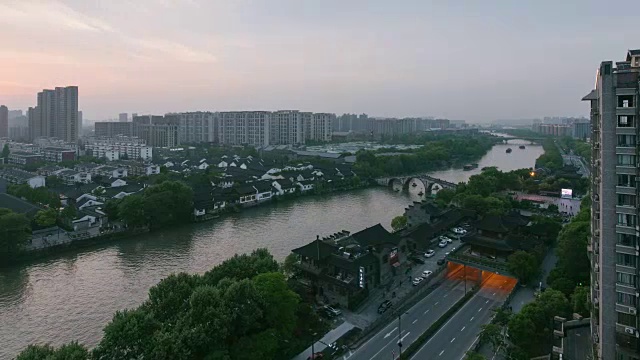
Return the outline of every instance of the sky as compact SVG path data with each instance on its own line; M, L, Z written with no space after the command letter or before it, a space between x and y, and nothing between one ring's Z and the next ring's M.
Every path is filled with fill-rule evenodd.
M596 69L602 60L623 60L628 49L639 48L638 28L639 0L618 0L615 7L591 0L519 0L515 1L481 0L437 1L289 0L0 0L0 102L12 109L25 109L36 104L36 93L42 89L72 85L79 85L80 107L86 119L98 120L116 118L118 113L163 114L167 112L296 109L315 112L366 113L372 116L431 116L479 122L506 119L588 115L588 106L579 100L593 88Z

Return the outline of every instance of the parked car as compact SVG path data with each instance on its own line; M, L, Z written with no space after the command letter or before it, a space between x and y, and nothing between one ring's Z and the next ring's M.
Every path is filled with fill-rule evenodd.
M334 317L339 316L342 314L341 310L335 308L329 305L325 305L323 308L326 314L327 314L331 317Z
M433 272L429 270L425 270L425 272L424 270L421 276L426 279L426 278L430 276Z
M452 233L453 232L458 235L462 235L466 234L467 231L464 229L460 227L456 227L452 229Z
M431 249L427 250L424 254L424 257L429 258L434 256L435 255L435 251Z
M425 278L420 277L416 277L412 282L413 286L416 286L420 284L424 279Z
M446 262L447 261L443 258L442 258L437 261L437 265L444 265Z
M447 246L448 244L449 243L445 240L441 240L438 245L441 248L443 248Z
M421 264L425 264L425 261L420 258L416 256L412 257L411 256L411 260L416 263Z
M379 306L378 311L379 314L383 314L385 312L394 305L393 304L390 300L386 300Z

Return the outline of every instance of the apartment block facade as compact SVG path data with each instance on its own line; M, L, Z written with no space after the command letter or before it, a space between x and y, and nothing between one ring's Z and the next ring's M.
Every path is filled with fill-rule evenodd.
M591 212L591 237L588 247L591 264L591 287L590 300L592 304L591 329L594 346L594 359L640 360L639 322L638 315L640 292L640 277L639 246L640 228L638 222L638 182L640 178L638 158L638 102L639 98L640 50L629 50L625 61L617 62L605 61L600 64L596 78L596 88L582 99L590 102L592 155Z
M4 138L9 137L9 111L6 105L0 105L0 138Z
M207 143L214 143L217 139L217 133L218 113L212 112L185 112L187 113L169 114L178 116L180 128L179 131L180 141L182 144Z
M149 115L145 116L136 116L133 120L133 131L134 135L144 140L148 146L155 147L164 147L168 148L175 147L181 144L180 137L180 124L179 117L174 114L169 114L164 116L153 116Z
M95 122L95 137L105 137L128 136L133 136L133 122Z
M69 86L67 87L57 87L53 90L45 89L37 95L37 107L28 109L29 131L32 140L38 137L55 137L63 140L67 142L77 142L79 131L78 127L79 123L78 114L78 86Z

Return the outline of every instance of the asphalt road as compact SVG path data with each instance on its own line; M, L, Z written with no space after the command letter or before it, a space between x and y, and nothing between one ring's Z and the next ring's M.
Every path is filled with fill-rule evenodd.
M419 337L434 322L439 318L458 300L464 296L464 283L458 272L445 279L441 285L411 308L401 316L401 336L404 349ZM357 349L344 357L342 359L359 360L370 360L381 359L388 360L398 356L398 323L397 318Z
M446 360L455 359L464 359L466 353L474 344L482 326L488 323L493 315L492 309L499 307L506 299L516 282L514 279L498 275L492 275L484 282L482 287L475 296L471 299L452 317L445 324L411 359L415 360L428 359Z

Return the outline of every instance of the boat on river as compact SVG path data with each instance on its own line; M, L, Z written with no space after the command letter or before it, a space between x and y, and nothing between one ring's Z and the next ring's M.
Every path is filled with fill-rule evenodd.
M506 151L506 153L511 153L512 151L512 149L511 148L507 148Z
M465 171L469 171L477 168L478 166L478 164L476 163L471 163L473 164L468 164L463 166L463 170Z
M521 145L520 144L519 149L525 149L525 145Z
M418 194L419 196L423 196L424 194L421 190Z

